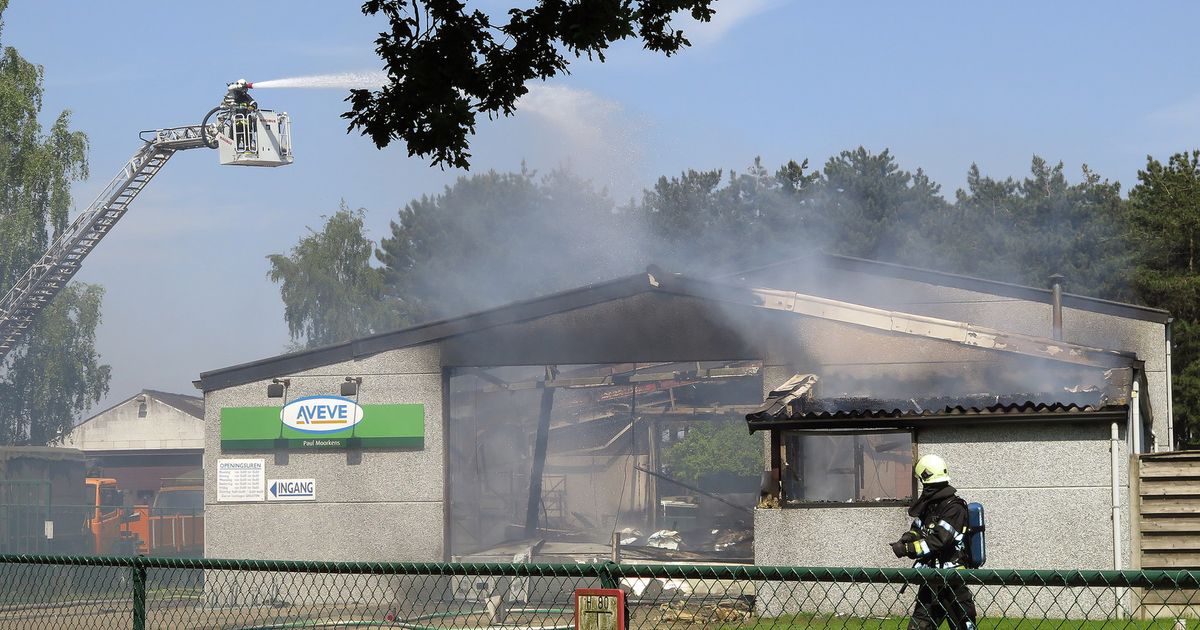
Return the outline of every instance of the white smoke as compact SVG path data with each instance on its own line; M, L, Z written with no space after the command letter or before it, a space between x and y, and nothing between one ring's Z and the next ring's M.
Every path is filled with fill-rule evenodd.
M517 103L518 119L531 120L540 127L531 140L542 142L541 149L554 164L546 165L565 167L585 177L619 197L634 195L641 189L640 169L647 126L627 113L620 104L589 91L557 85L535 84ZM376 89L388 82L387 74L380 71L358 71L296 77L253 82L254 89Z
M634 194L641 189L641 163L647 124L628 113L620 103L606 99L592 92L558 85L534 85L517 103L518 116L527 116L543 126L551 133L548 144L554 159L619 197Z

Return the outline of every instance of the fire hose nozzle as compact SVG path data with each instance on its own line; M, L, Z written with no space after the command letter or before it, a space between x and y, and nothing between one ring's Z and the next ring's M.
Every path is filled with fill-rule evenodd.
M231 91L251 89L254 85L250 82L248 82L244 79L240 79L227 85L227 90Z

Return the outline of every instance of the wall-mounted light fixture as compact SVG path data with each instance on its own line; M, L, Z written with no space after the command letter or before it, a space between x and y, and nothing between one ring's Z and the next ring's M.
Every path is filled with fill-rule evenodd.
M358 424L351 427L351 435L346 439L347 453L347 464L352 465L356 465L361 463L361 439L354 434ZM340 395L343 397L353 397L356 407L358 403L360 388L363 381L363 377L345 377L344 381L340 384Z
M290 385L290 379L281 379L275 378L267 387L267 398L286 398L287 389Z
M340 386L340 395L344 397L357 397L360 386L363 380L362 377L346 377Z

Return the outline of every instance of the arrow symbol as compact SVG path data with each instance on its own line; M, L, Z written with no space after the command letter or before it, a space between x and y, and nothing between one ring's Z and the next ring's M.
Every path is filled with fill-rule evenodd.
M272 495L274 496L278 496L277 491L277 481L276 483L272 483L269 489Z

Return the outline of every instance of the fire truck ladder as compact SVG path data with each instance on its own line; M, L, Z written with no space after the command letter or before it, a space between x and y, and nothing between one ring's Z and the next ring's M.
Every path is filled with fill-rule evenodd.
M205 147L200 124L159 130L142 133L145 142L88 208L75 219L65 231L56 238L40 259L21 276L0 301L0 362L20 342L36 316L61 290L78 271L84 259L123 216L133 201L176 151ZM208 136L216 135L216 125L208 125ZM153 139L144 136L149 133L154 133Z

